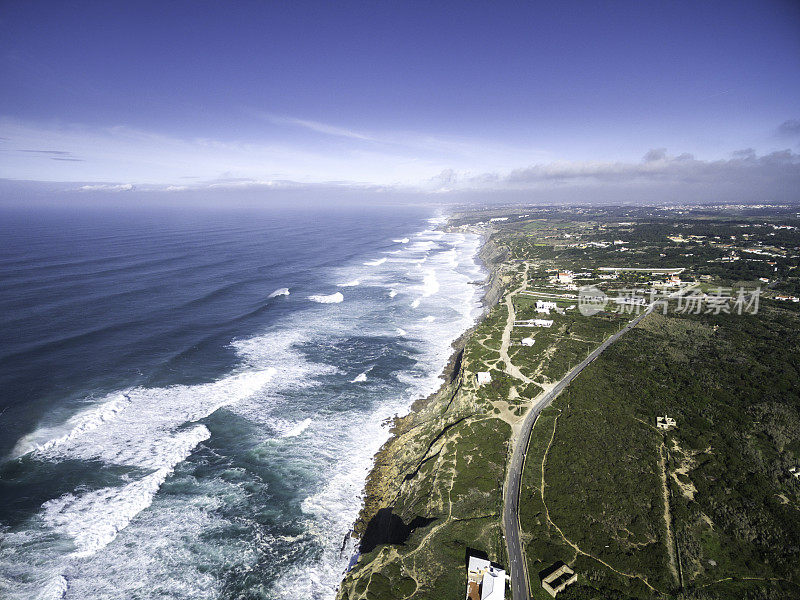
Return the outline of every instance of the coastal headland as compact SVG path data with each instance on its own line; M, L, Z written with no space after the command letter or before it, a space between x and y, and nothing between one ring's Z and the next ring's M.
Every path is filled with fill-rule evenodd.
M799 311L789 299L797 285L798 229L771 236L794 217L779 207L753 215L734 208L676 215L665 209L575 208L472 212L452 217L447 227L483 232L482 257L489 270L483 319L457 341L440 389L393 422L392 436L376 456L354 533L360 540L360 554L342 581L339 599L464 598L468 557L480 555L510 572L506 598L549 598L542 585L546 572L561 563L578 575L557 592L563 598L790 598L800 590L797 560L800 549L800 482L789 469L800 460ZM526 565L512 564L502 516L513 500L505 493L514 445L521 435L528 437L518 496L519 547ZM599 310L585 313L579 290L589 285L607 299ZM751 297L761 293L759 310L736 310L736 298ZM584 367L566 387L557 384L583 360ZM773 254L768 261L748 250Z

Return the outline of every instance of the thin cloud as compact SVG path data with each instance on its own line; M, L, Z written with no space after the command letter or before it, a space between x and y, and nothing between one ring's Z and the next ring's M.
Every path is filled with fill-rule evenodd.
M32 150L27 149L23 150L20 150L21 152L30 153L50 155L70 155L71 153L67 151L57 150Z
M131 191L135 190L135 186L129 183L127 184L100 184L84 185L77 189L83 191Z
M294 126L304 128L311 131L328 135L364 141L378 141L369 135L349 129L323 123L315 121L283 116L262 113L261 116L273 124Z
M78 158L62 157L50 157L51 160L59 161L76 162L85 162L85 160L83 159Z

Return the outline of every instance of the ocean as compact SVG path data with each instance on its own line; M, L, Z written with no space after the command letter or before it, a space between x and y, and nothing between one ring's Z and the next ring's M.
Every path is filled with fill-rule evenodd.
M436 231L443 218L428 206L250 209L3 209L0 215L0 597L10 599L331 599L355 548L344 540L361 506L361 491L374 454L389 435L387 420L437 388L453 342L479 316L483 271L476 256L481 241L474 235Z

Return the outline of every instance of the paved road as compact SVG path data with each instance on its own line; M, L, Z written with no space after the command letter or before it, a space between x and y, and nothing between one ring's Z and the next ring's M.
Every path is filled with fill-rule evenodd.
M579 373L607 348L636 325L660 304L654 303L648 306L643 313L639 315L619 331L608 338L572 370L548 392L540 397L526 416L514 447L506 482L503 515L503 519L509 563L513 600L529 600L527 564L524 557L520 540L520 527L518 513L519 496L523 466L533 426L539 415ZM695 286L670 294L670 299L683 294Z

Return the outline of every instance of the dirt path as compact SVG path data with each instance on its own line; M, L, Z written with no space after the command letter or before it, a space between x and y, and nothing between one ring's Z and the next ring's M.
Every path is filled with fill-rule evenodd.
M659 447L659 454L660 472L662 483L662 492L664 504L664 518L666 529L666 534L665 541L669 558L669 568L677 584L680 583L675 550L675 544L672 529L672 520L670 506L669 492L667 472L667 467L665 455L665 446L663 440Z
M523 282L521 286L513 291L508 293L505 298L505 302L507 307L507 320L503 332L501 340L501 346L499 351L501 360L505 363L505 372L515 378L526 383L533 383L533 381L522 373L512 362L508 354L508 348L510 344L510 338L515 320L515 312L513 304L513 296L526 289L528 280L528 265L526 262L523 275Z

